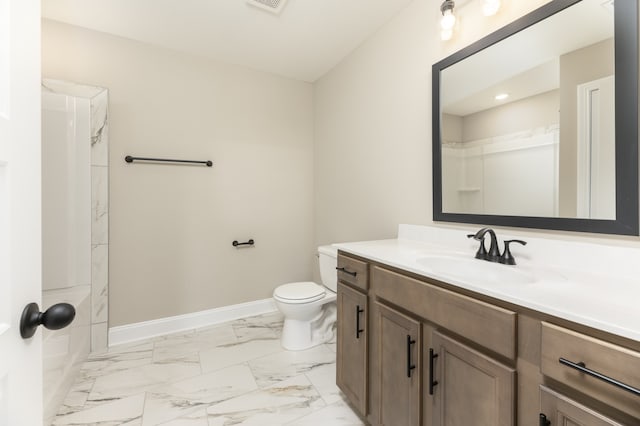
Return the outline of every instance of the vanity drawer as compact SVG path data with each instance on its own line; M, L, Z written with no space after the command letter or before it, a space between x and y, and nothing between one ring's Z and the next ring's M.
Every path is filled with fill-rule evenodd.
M625 426L605 416L600 413L546 387L541 385L540 388L540 412L549 419L557 420L557 424L562 425L582 425L605 426Z
M371 283L376 295L421 317L510 359L515 360L516 356L516 324L517 314L512 311L459 294L373 265L371 269Z
M345 282L353 285L365 291L368 291L368 263L352 258L339 253L337 261L337 276L339 281Z
M581 333L543 322L542 327L541 370L543 374L565 384L635 417L640 418L640 396L607 382L604 378L597 378L562 363L568 362L578 364L587 369L630 386L636 390L640 389L640 353L635 351L612 344Z

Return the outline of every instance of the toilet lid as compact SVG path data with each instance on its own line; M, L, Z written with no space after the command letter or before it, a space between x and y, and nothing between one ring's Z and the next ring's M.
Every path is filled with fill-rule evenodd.
M313 282L296 282L294 283L285 284L276 288L274 292L274 297L292 303L306 303L321 299L325 294L325 288Z

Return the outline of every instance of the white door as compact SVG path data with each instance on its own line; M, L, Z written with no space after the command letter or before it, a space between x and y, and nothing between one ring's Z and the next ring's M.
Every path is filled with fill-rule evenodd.
M604 78L578 85L578 182L577 193L578 217L585 218L614 220L616 216L615 165L615 121L614 76Z
M0 0L0 426L36 426L42 424L42 373L41 330L28 340L21 339L19 329L20 318L23 308L30 302L41 303L41 263L40 112L40 0Z

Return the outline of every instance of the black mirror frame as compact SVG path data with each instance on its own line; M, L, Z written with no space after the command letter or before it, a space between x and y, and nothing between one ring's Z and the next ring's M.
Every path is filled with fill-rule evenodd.
M638 0L616 0L614 16L615 70L616 194L616 220L608 220L573 218L539 217L452 213L445 213L442 209L441 119L440 100L440 72L446 68L575 4L582 0L554 0L433 65L432 70L432 115L433 205L433 220L438 221L559 230L625 235L639 235L638 129Z

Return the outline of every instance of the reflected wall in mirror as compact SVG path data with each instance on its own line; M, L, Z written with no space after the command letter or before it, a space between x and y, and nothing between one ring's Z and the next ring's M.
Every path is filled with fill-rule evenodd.
M434 65L434 219L450 221L627 234L638 234L637 123L637 5L635 0L617 0L614 8L613 1L593 0L555 0L497 32Z

